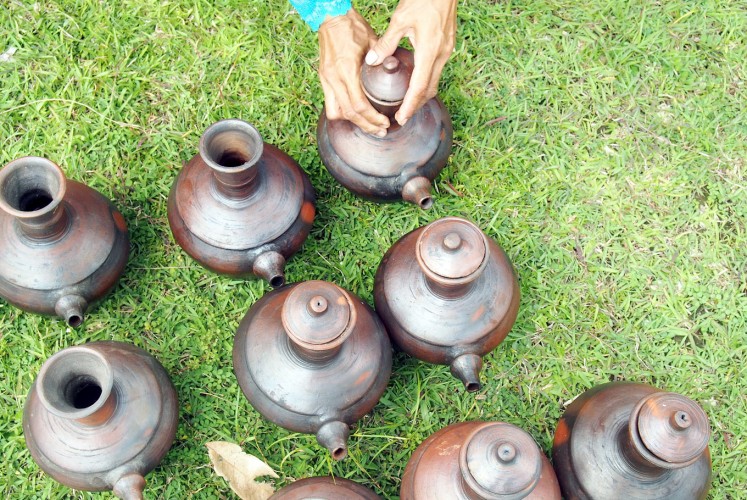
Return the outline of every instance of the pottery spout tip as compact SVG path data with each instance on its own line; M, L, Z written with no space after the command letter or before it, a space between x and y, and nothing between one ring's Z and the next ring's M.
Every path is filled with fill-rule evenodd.
M124 475L124 476L117 480L113 487L113 493L119 498L125 500L143 500L143 491L145 487L145 480L142 475L135 473Z
M87 301L82 297L78 295L65 295L58 300L55 305L55 313L67 322L69 326L76 328L82 324L85 318L85 312L88 307Z
M316 434L317 441L323 446L329 450L334 460L341 460L345 458L348 452L347 445L347 440L349 436L349 426L343 422L337 421L324 423Z
M280 253L273 251L270 251L260 254L255 261L253 267L254 274L263 279L269 282L270 286L277 288L285 284L284 266L286 262L284 257Z
M413 178L406 182L402 190L402 199L416 205L425 210L429 209L433 204L433 199L431 193L431 184L430 180L423 176L419 176Z
M479 373L482 367L482 358L474 354L463 354L454 359L450 366L451 373L463 382L468 392L476 392L482 387L479 379Z

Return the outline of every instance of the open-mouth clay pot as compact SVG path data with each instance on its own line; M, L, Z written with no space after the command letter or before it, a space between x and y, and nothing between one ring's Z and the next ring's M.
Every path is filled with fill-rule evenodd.
M171 446L177 429L178 409L176 393L164 368L154 357L139 348L122 342L104 341L67 348L50 357L43 365L29 393L24 410L23 425L27 447L38 466L57 481L74 489L90 491L112 490L119 497L125 499L141 499L145 483L144 476L158 465Z
M299 480L275 492L270 498L270 500L309 500L313 499L336 500L378 500L381 498L370 490L359 484L347 479L326 476L324 477L312 477Z
M129 251L129 241L125 220L117 209L98 192L81 183L66 179L60 168L49 160L37 157L25 157L13 161L0 171L0 296L23 310L62 318L71 326L76 327L82 325L88 308L112 290L125 269Z
M300 248L308 235L315 215L315 194L307 176L293 159L277 148L264 142L255 127L239 119L229 119L212 124L200 138L199 153L181 170L174 183L168 200L168 219L175 240L189 255L206 268L218 273L238 277L258 276L277 288L285 283L284 267L287 259Z

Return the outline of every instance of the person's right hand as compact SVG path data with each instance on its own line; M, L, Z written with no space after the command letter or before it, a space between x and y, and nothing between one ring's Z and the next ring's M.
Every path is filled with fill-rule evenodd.
M319 42L320 52L319 75L325 98L326 117L330 120L347 119L368 133L381 137L385 136L390 123L386 116L377 112L365 96L360 81L360 74L364 55L375 45L377 38L369 24L354 9L350 9L345 15L329 18L322 23L319 30Z

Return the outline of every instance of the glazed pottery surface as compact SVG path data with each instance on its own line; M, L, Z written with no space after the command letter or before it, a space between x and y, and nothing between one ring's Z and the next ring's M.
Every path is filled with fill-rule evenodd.
M111 490L121 498L141 498L145 482L143 477L159 463L170 448L176 433L178 414L177 396L166 372L160 363L148 353L132 345L120 342L104 341L64 349L48 359L44 364L29 393L24 410L23 425L27 447L39 467L59 482L75 489L92 491Z
M447 217L410 232L394 244L385 254L376 273L374 292L376 310L385 324L394 344L409 355L431 363L450 365L452 373L462 381L469 392L480 389L479 373L482 365L481 357L494 349L507 335L514 323L519 307L519 288L511 263L501 248L472 223L457 217Z
M315 195L308 177L294 160L274 146L264 143L256 129L251 125L240 120L232 119L218 122L209 127L201 137L199 152L181 171L173 184L168 203L168 219L175 240L188 254L206 268L219 273L239 277L258 276L266 280L275 288L285 283L284 268L286 260L300 248L308 235L315 215Z
M384 327L376 315L361 299L334 284L321 281L310 281L283 287L267 294L252 306L240 324L235 338L233 354L234 370L242 390L254 408L267 419L292 431L316 434L317 440L330 451L336 460L346 457L349 426L359 420L376 405L388 382L391 370L391 347Z
M47 159L35 157L25 157L13 161L0 171L0 296L21 309L36 313L59 316L75 327L81 324L89 307L108 293L116 284L126 265L129 251L129 241L125 220L112 204L98 192L80 183L66 179L59 167Z
M400 128L393 117L401 103L407 90L414 65L414 55L405 49L399 48L379 66L369 66L363 63L361 81L368 98L377 110L389 117L392 124L383 138L368 134L348 120L329 121L323 111L317 127L317 140L321 159L334 178L352 192L362 197L378 201L394 201L404 199L426 209L432 206L431 183L446 164L451 151L453 130L450 117L442 102L437 98L431 99Z
M332 477L312 477L299 480L275 492L270 498L270 500L308 500L312 499L335 500L377 500L381 498L366 487L347 479Z
M411 457L403 474L400 495L402 500L471 500L490 499L513 500L523 499L538 500L560 500L560 490L552 466L530 435L518 427L507 423L474 421L452 424L434 433L419 445Z
M613 382L590 389L574 400L558 423L553 444L553 463L565 498L572 499L657 499L678 500L706 498L710 485L711 465L708 447L710 432L707 416L695 402L679 394L663 392L648 385L624 382Z

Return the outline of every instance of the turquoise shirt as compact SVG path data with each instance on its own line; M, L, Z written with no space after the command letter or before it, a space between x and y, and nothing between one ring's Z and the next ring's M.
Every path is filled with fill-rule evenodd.
M316 32L327 17L333 17L346 14L352 7L351 0L289 0L304 21Z

